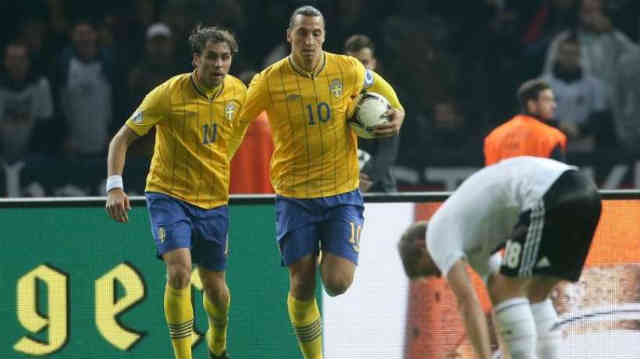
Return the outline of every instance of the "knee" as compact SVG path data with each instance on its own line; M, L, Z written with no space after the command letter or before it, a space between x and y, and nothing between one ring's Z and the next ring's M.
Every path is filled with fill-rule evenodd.
M203 280L203 288L209 300L217 305L221 306L226 304L229 300L229 290L226 284L225 280L217 278L215 279Z
M512 278L503 275L499 273L497 273L491 276L487 284L487 288L490 296L493 303L499 303L508 299L518 297L525 297L525 288L527 281L526 279Z
M345 273L334 273L336 272L324 276L323 280L326 293L333 297L340 295L346 292L352 283L354 277Z
M191 269L189 265L183 264L172 264L167 267L167 275L169 284L172 288L179 289L187 287L190 283L191 277Z
M290 291L295 298L301 299L305 298L309 298L313 296L315 291L315 275L306 275L299 273L299 274L290 276Z

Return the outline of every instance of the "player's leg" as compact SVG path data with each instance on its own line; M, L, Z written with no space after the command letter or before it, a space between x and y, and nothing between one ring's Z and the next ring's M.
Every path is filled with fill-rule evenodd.
M544 221L544 203L541 199L532 209L522 213L511 237L507 242L499 273L492 276L488 282L488 290L492 300L496 328L506 348L514 359L519 358L534 358L537 336L535 322L526 293L526 289L532 275L531 271L534 265L533 261L541 240Z
M544 196L545 206L549 209L545 215L539 252L534 260L535 266L532 271L534 275L527 288L527 292L536 324L537 334L537 353L539 357L554 359L559 358L562 340L560 331L554 329L557 319L557 314L549 296L554 287L562 280L577 281L582 271L601 212L601 203L595 185L585 176L576 171L567 171L556 181Z
M493 304L493 316L496 323L496 330L507 350L513 359L527 358L535 358L536 332L535 322L525 291L528 280L520 278L513 278L497 273L489 278L488 288Z
M322 223L320 227L320 234L323 256L321 263L321 275L326 292L331 296L336 296L345 293L352 284L360 250L360 239L364 221L363 214L363 207L354 205L342 205L329 210L329 220Z
M527 296L531 304L531 309L535 322L537 334L536 353L540 358L559 359L562 341L560 330L554 330L554 326L558 319L557 313L549 297L552 290L561 280L560 278L535 276L527 286Z
M230 293L226 281L224 271L211 271L201 266L198 271L203 285L203 305L207 314L209 327L206 334L206 339L211 356L215 356L222 357L226 354L227 340L228 316L230 304Z
M166 264L167 270L167 285L165 286L164 301L165 318L169 329L171 340L176 358L191 358L192 333L194 314L191 299L191 288L190 283L191 261L189 249L183 248L179 248L166 253L162 256Z
M163 259L166 265L167 277L167 283L165 287L164 300L165 317L169 330L174 352L176 358L191 358L192 332L194 315L191 300L190 280L191 268L191 257L190 253L191 239L191 223L185 214L183 205L177 200L165 195L147 192L146 196L152 231L158 255Z
M318 212L313 210L313 200L301 200L278 196L275 203L276 215L276 233L283 265L287 267L289 274L290 289L287 295L287 306L290 320L295 331L299 346L304 358L322 358L322 323L318 306L315 298L316 278L316 259L319 252L319 239L317 230Z
M286 235L281 241L281 251L283 262L287 267L289 272L290 289L287 298L287 305L290 320L295 331L299 346L304 358L322 358L322 322L317 302L315 297L316 279L316 256L318 252L318 242L315 225L311 225L296 230Z
M203 287L203 306L207 315L209 328L206 333L206 340L210 356L214 358L226 358L228 318L230 303L230 293L227 285L225 272L228 253L228 210L227 205L208 210L204 210L194 207L189 208L193 225L193 245L192 250L193 262L198 265L198 271Z

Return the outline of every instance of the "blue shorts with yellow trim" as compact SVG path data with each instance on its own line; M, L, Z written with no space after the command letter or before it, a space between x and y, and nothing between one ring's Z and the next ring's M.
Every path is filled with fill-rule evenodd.
M345 258L357 264L360 244L360 235L364 221L363 213L364 209L363 201L360 191L356 190L334 196L308 199L291 198L278 195L275 202L276 218L276 235L280 250L283 265L289 266L308 254L316 254L321 250Z
M191 252L192 262L212 271L223 271L226 267L228 251L228 209L226 205L207 210L203 209L167 195L159 193L147 192L145 194L151 225L151 229L155 243L158 257L172 250L180 248L189 248Z

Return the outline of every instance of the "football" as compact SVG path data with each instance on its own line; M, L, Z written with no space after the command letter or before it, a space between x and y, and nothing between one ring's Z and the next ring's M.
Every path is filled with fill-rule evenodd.
M350 125L353 130L359 137L368 139L375 138L373 130L377 125L388 122L388 118L382 115L391 108L387 99L378 93L372 92L365 92L357 102L354 114L350 121Z

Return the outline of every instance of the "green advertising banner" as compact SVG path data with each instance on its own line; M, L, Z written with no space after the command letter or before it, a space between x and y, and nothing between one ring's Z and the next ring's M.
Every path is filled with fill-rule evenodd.
M117 223L108 218L101 205L82 207L76 206L13 208L0 208L2 239L0 243L0 320L0 358L23 358L37 356L52 358L169 358L173 357L163 310L165 275L164 263L156 259L146 208L139 204L132 210L127 224ZM280 259L275 242L273 204L235 205L230 207L230 256L227 277L232 296L228 340L228 350L234 358L287 358L300 357L296 341L288 319L286 301L288 282L286 270L280 267ZM196 317L196 332L205 333L207 326L206 316L203 310L198 280L193 280L193 298ZM200 337L194 344L194 357L207 358L206 345Z

